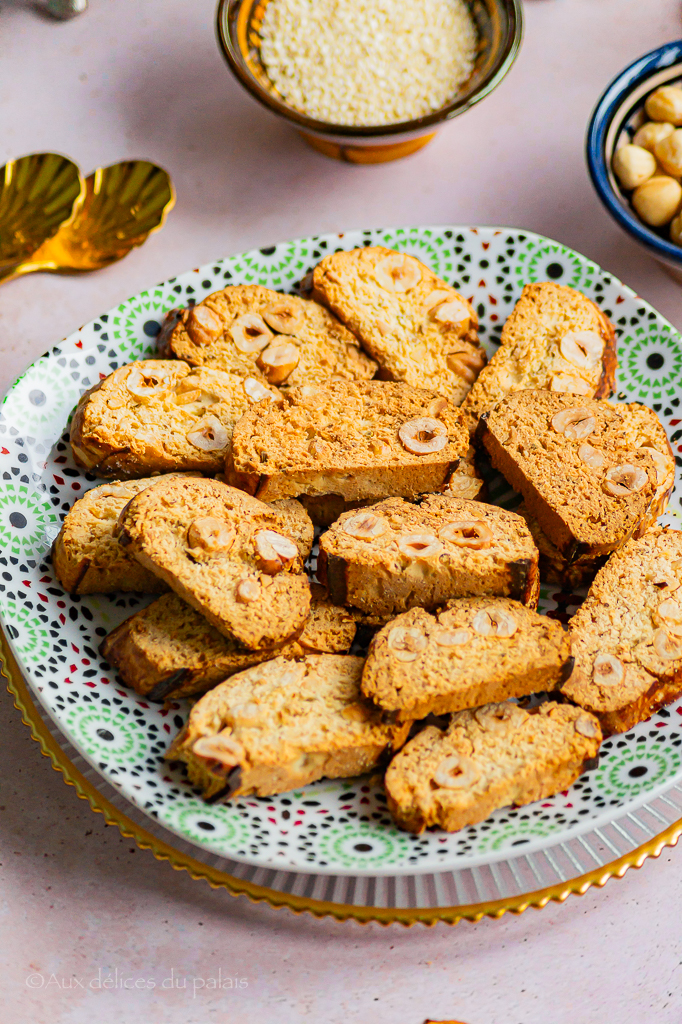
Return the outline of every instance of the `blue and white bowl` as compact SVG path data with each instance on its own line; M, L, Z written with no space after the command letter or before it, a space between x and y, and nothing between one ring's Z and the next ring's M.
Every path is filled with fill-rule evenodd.
M647 120L644 108L645 99L655 89L664 85L682 84L682 39L664 45L639 58L622 71L609 85L595 107L587 132L586 151L589 172L598 195L611 216L638 242L668 269L678 280L682 281L682 248L669 240L667 227L656 229L644 224L631 207L628 194L622 190L611 168L613 154L620 145L631 140L638 128Z

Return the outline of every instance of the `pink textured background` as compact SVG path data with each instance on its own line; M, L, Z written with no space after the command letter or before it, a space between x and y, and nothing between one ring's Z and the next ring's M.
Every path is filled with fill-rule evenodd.
M592 193L583 162L583 135L592 104L611 77L633 58L681 34L680 3L671 0L526 0L526 40L516 67L494 96L447 128L423 153L398 164L363 169L329 161L311 151L232 83L213 42L213 0L92 0L88 14L63 25L42 19L26 4L0 3L0 145L4 159L45 148L64 151L89 170L126 157L148 156L169 168L179 200L165 230L122 263L91 277L70 280L36 274L0 290L0 390L50 345L128 295L215 257L315 232L388 224L491 223L531 228L571 245L622 278L682 328L682 290L609 221ZM674 850L601 890L516 918L425 930L320 922L236 900L158 862L102 823L40 756L6 695L0 694L2 743L0 951L2 955L2 1024L138 1024L300 1024L419 1024L428 1016L477 1024L651 1024L678 1024L682 1018L680 923L682 919L682 856ZM192 978L214 978L245 977L246 988L192 991ZM140 988L110 991L87 988L90 982L117 970ZM189 988L162 988L172 969ZM31 990L25 979L42 973L45 987Z

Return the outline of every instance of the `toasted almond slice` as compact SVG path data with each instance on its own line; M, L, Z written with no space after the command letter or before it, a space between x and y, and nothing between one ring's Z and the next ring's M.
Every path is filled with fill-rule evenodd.
M676 599L670 598L663 601L657 608L656 616L670 634L677 637L682 637L682 604Z
M198 757L216 763L212 765L206 765L207 769L214 774L224 774L224 769L229 769L238 766L244 754L241 744L232 737L222 733L211 736L204 736L197 739L192 746L192 753Z
M593 667L593 677L595 681L604 685L616 685L623 681L625 669L622 662L614 656L606 653L598 654L594 660Z
M591 468L598 469L603 467L605 460L604 455L599 451L586 442L581 444L578 450L578 455L581 460Z
M410 662L416 660L420 652L426 649L428 642L424 635L418 628L397 626L390 630L387 641L388 648L397 660L403 662Z
M432 313L437 306L453 298L452 292L442 289L436 289L429 294L424 301L425 306L428 312Z
M476 498L481 491L482 481L474 475L456 471L451 475L443 492L447 495L472 500Z
M441 552L444 547L438 538L432 534L426 533L413 533L399 537L397 543L399 551L408 558L413 559L425 560Z
M230 327L230 334L238 351L245 354L249 354L261 351L272 341L273 335L260 315L252 313L245 313L236 318Z
M209 415L198 421L194 429L186 434L187 440L198 449L205 451L216 451L226 448L230 442L227 429L215 416Z
M125 382L127 390L138 399L149 399L157 396L168 390L170 371L166 370L157 370L150 367L143 368L134 365Z
M385 441L378 438L370 439L369 445L372 451L376 456L388 458L392 455L392 447Z
M298 348L293 343L273 343L263 350L257 360L257 364L271 384L277 385L286 381L298 364L300 356Z
M439 420L429 417L419 417L406 422L399 429L399 439L406 450L414 454L430 454L442 450L448 443L448 435L446 425Z
M303 311L299 304L292 298L283 296L281 299L263 311L263 319L273 330L280 334L293 335L303 326L305 319Z
M343 531L353 537L359 539L373 539L382 535L386 532L387 525L386 520L370 512L361 512L353 516L343 522L342 527Z
M175 398L176 404L182 406L200 402L202 397L202 391L196 388L192 390L184 390L176 389Z
M186 323L186 328L191 339L196 345L205 346L212 344L223 333L224 325L218 314L208 307L202 304L194 306L190 311Z
M357 702L346 706L341 712L341 716L348 721L353 722L365 722L369 720L371 716L371 710L367 705Z
M254 545L260 568L270 575L274 575L290 564L298 555L298 549L292 541L272 530L261 530L256 533L254 540Z
M656 481L658 485L664 483L671 469L671 458L656 449L648 446L642 446L637 450L648 453L653 460L656 471Z
M461 333L465 333L469 326L471 317L470 310L462 300L456 299L451 300L443 302L430 310L430 316L436 321L445 325L458 327Z
M552 428L558 433L562 434L570 440L582 440L594 432L597 426L596 419L590 410L584 407L575 407L562 410L553 416L551 422Z
M483 352L481 349L473 349L449 352L446 358L446 364L450 370L466 382L473 385L485 363Z
M246 604L253 603L259 599L261 592L261 585L257 580L248 578L240 581L237 586L236 591L236 597L238 602Z
M518 628L518 624L513 615L506 611L492 606L477 612L472 621L472 627L479 635L501 637L505 638L513 636Z
M567 393L585 396L591 396L595 390L590 384L578 377L566 374L556 374L551 378L550 387L551 391L557 393Z
M598 725L591 716L583 715L578 718L575 722L575 731L587 738L593 738L599 735L599 730Z
M440 529L439 534L440 539L447 543L451 543L461 547L467 547L476 550L488 547L493 539L493 534L489 526L483 520L470 520L466 521L458 521L450 523Z
M457 630L443 630L433 635L433 639L435 644L442 647L446 647L460 646L468 643L471 638L471 632L467 629L461 629Z
M561 338L560 345L561 354L569 361L580 368L591 369L599 365L603 356L605 345L605 341L598 332L590 330L583 330L579 331L569 331Z
M438 396L431 401L427 409L428 417L438 417L447 409L449 404L447 399L441 396Z
M639 492L648 484L649 478L645 470L627 463L609 469L605 475L603 486L603 490L611 496L620 497L627 496Z
M380 261L374 269L374 277L378 284L387 291L399 293L407 292L418 285L422 278L422 271L417 261L409 256L399 253L393 253Z
M253 377L246 377L243 382L243 388L248 398L254 402L259 402L265 399L274 400L275 396L262 382Z
M480 779L480 772L472 760L462 755L450 755L442 760L437 767L433 775L433 782L438 786L448 789L465 789L475 784Z
M668 660L672 661L682 658L682 641L678 639L671 637L665 629L660 628L655 631L653 641L653 646L656 654L663 660Z
M211 516L197 518L189 525L187 541L190 548L199 548L211 553L227 553L233 545L236 535L236 530L234 526Z

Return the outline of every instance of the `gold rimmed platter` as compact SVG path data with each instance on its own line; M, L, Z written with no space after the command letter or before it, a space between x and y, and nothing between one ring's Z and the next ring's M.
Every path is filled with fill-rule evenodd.
M368 778L323 781L291 793L206 806L180 769L164 761L165 748L189 711L184 702L156 706L125 689L96 653L102 637L142 604L137 595L100 595L74 600L60 588L47 555L63 516L78 494L94 484L74 465L64 430L80 394L123 363L151 355L165 313L231 283L251 282L290 292L324 253L371 243L415 254L474 302L489 351L493 351L500 328L525 282L557 278L585 292L617 323L621 361L617 388L626 400L660 404L660 417L673 437L682 372L682 345L674 328L621 283L567 247L523 230L447 226L360 231L291 241L219 260L140 293L83 327L31 366L10 390L1 409L0 432L4 475L0 480L0 615L14 654L35 701L81 760L83 775L115 788L122 812L155 829L190 857L216 864L231 878L324 902L384 910L429 910L526 899L527 894L559 888L632 854L682 817L678 791L682 777L682 701L662 710L624 736L604 741L600 766L584 774L569 790L527 807L501 809L484 822L453 834L431 831L414 837L397 829L388 815L384 792ZM543 608L565 616L581 598L544 589ZM673 493L670 522L680 513L680 488ZM501 505L508 498L491 483L490 500Z

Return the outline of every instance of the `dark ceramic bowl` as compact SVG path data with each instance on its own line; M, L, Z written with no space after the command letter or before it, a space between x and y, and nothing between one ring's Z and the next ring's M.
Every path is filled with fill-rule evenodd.
M668 269L677 279L682 280L682 248L674 244L668 237L667 228L655 229L642 222L630 205L628 194L622 190L611 168L613 154L619 145L630 140L640 126L647 120L643 106L649 93L663 85L682 84L682 40L666 44L633 62L613 80L602 95L591 117L586 139L587 161L593 184L604 206L620 226Z

